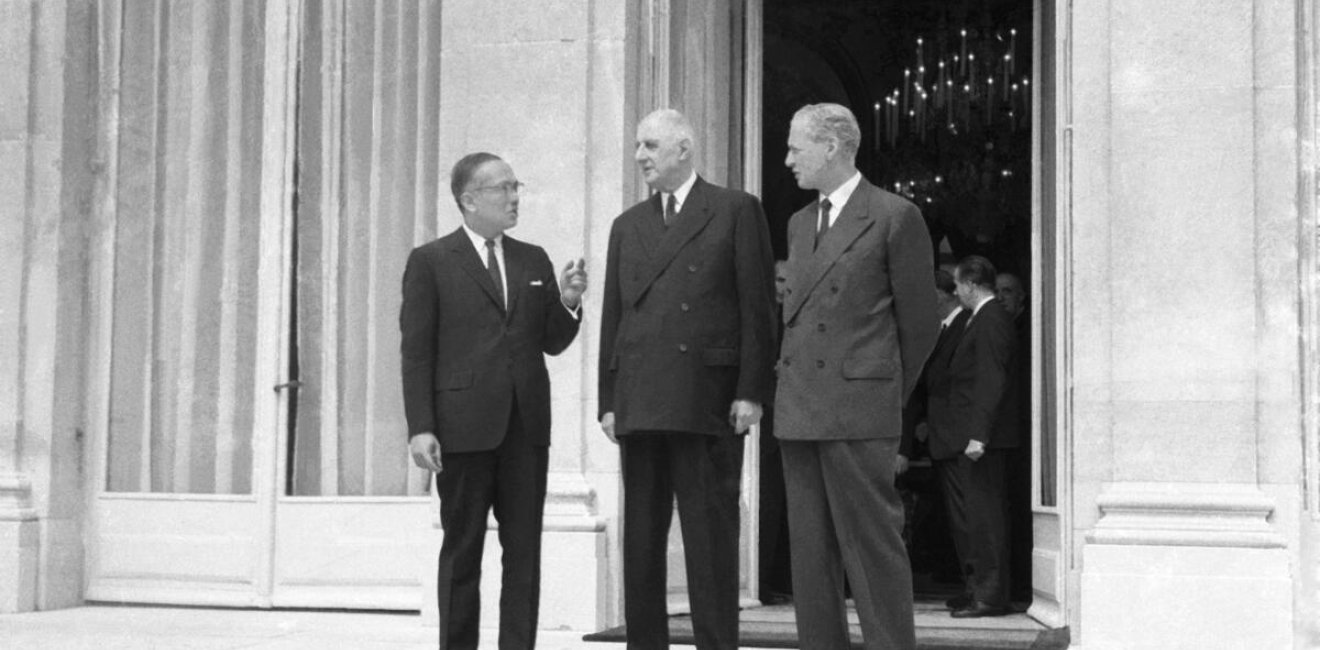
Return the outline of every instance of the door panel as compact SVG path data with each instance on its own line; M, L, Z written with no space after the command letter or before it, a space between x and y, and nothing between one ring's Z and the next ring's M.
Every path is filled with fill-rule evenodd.
M1068 116L1061 91L1065 87L1061 64L1067 45L1060 33L1057 4L1052 0L1036 0L1034 14L1033 116L1033 207L1032 268L1033 277L1031 302L1032 318L1033 469L1032 490L1034 543L1032 573L1034 597L1029 614L1046 625L1059 628L1067 624L1067 577L1071 560L1067 510L1069 504L1066 444L1069 413L1067 378L1071 376L1064 350L1069 299L1065 272L1069 258L1066 203L1068 177L1066 157Z
M100 2L102 63L115 101L101 135L104 149L113 152L111 199L95 265L109 290L96 310L107 344L95 374L104 377L104 431L97 434L88 551L88 599L186 604L417 609L421 599L421 576L435 564L426 476L410 466L399 389L397 313L402 266L411 247L434 236L439 183L437 160L439 0L416 3L285 2L281 0L104 2Z
M95 372L106 379L103 422L93 474L87 598L97 600L246 605L260 604L269 509L259 506L260 478L254 452L268 426L254 417L259 403L270 391L259 387L257 344L261 310L279 304L261 304L262 296L274 296L280 279L260 277L263 99L263 48L266 3L252 0L232 3L186 2L100 3L102 71L114 100L99 136L110 180L95 259L99 285L113 288L97 307L98 326L110 342Z
M433 567L438 549L427 546L431 525L428 474L412 465L407 450L407 427L402 408L398 318L402 270L412 247L434 238L439 183L437 130L439 50L439 0L415 3L362 3L310 0L304 4L300 65L297 201L295 210L294 313L291 375L300 385L290 397L291 424L285 433L284 487L276 503L273 603L278 606L419 609L424 571Z

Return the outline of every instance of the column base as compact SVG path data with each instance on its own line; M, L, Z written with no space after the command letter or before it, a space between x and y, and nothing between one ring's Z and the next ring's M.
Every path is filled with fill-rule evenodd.
M17 474L0 474L0 576L6 576L6 580L0 580L0 613L13 613L35 611L37 603L37 595L40 534L36 511L30 507L30 481L26 476Z
M1097 502L1103 513L1084 546L1081 580L1080 642L1089 650L1108 648L1244 647L1290 647L1292 642L1292 585L1285 539L1273 532L1268 520L1274 504L1255 485L1175 484L1122 484L1110 486Z

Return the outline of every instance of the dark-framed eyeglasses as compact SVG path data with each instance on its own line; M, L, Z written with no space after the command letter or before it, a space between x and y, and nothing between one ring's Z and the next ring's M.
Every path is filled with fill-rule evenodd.
M525 191L527 185L520 181L511 181L493 185L474 188L470 191L476 192L491 191L495 191L502 192L505 196Z

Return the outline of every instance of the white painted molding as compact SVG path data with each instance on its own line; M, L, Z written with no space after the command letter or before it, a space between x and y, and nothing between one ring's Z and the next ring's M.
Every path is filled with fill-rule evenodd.
M1108 485L1096 501L1102 516L1086 537L1090 544L1146 546L1199 546L1204 547L1283 548L1287 546L1285 538L1274 530L1268 520L1275 507L1273 501L1254 485L1232 484L1154 483L1120 483Z
M552 472L548 475L543 527L543 532L603 532L606 527L606 521L598 512L595 492L580 472ZM433 482L430 491L432 528L441 531L440 512L440 499ZM498 530L498 524L492 513L488 518L488 530Z
M26 474L4 473L0 475L0 521L32 521L37 519L37 512L31 505L31 482Z
M605 520L598 515L595 491L588 483L585 476L577 472L550 472L548 479L544 529L556 531L585 531L596 532L605 530Z

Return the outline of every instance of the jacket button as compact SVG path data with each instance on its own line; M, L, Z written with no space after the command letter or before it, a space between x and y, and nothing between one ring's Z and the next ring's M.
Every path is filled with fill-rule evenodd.
M678 349L681 353L685 353L689 350L687 344L679 344Z
M690 273L694 273L698 270L697 269L696 265L688 265L687 269Z
M837 286L831 286L831 292L834 293L838 293L839 289Z
M822 360L817 360L816 363L816 367L819 369L823 369L825 366L825 362Z
M782 366L787 367L791 365L791 360L789 359L783 359L782 362Z
M817 331L820 332L825 332L826 330L826 326L824 323L820 323L817 327Z
M795 327L796 322L795 321L791 321L786 324L786 327L791 328Z
M680 307L682 312L686 312L690 311L690 305L686 303L682 303Z

